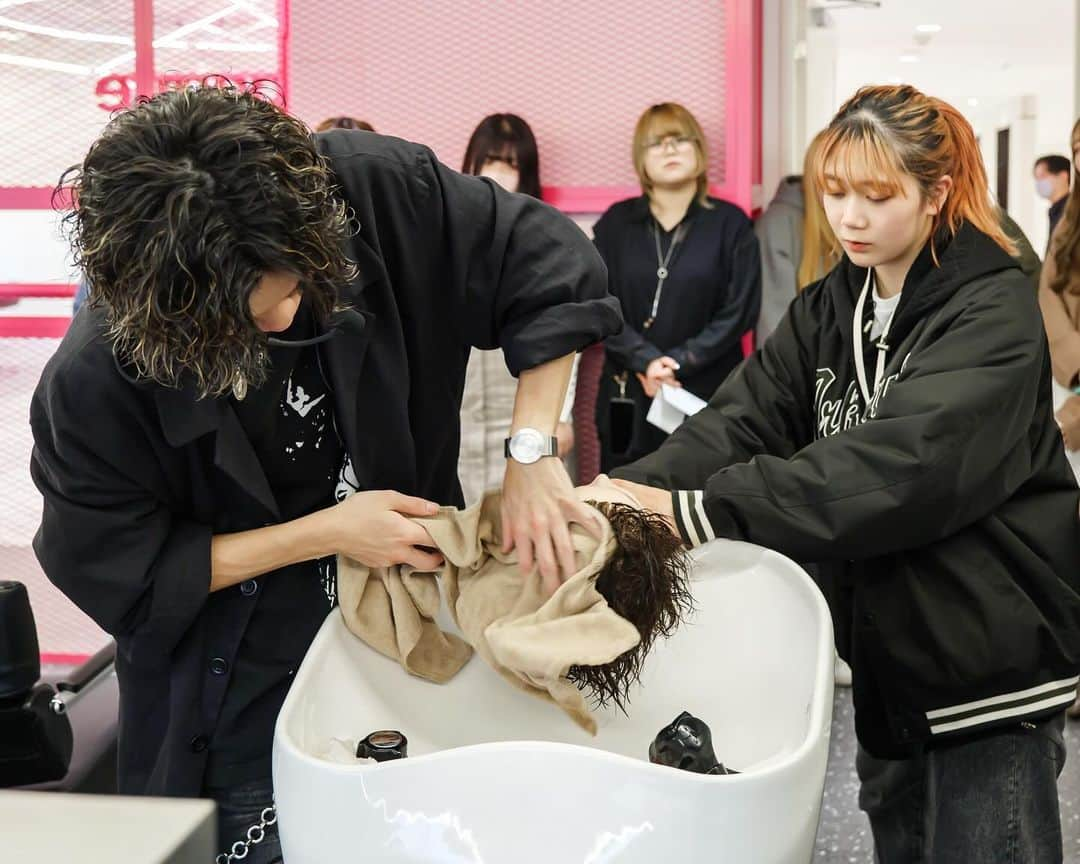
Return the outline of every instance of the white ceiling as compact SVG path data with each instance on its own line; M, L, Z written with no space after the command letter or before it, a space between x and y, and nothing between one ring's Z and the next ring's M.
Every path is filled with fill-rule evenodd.
M1050 103L1072 105L1076 0L883 0L878 8L835 8L838 4L829 4L837 45L837 92L840 102L864 83L885 83L899 79L954 104L968 114L973 123L986 117L986 110L1023 93L1057 93ZM915 27L921 24L938 24L942 29L923 46L917 45ZM917 63L901 62L901 54L917 54ZM971 98L979 101L978 108L968 105Z

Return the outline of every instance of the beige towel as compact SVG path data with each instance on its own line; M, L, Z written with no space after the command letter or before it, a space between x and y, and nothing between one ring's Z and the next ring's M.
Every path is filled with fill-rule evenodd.
M488 492L479 503L467 509L444 508L435 517L414 520L427 529L446 560L438 573L425 573L402 567L372 569L341 556L338 562L338 597L346 625L354 634L381 653L400 662L409 673L444 684L466 664L474 649L508 681L523 690L555 702L586 730L595 735L596 726L581 691L565 677L571 666L604 665L639 643L636 627L613 611L595 587L596 576L615 549L616 540L609 523L600 516L604 531L599 542L577 524L571 527L577 570L550 598L545 596L538 573L521 574L515 551L505 555L500 549L500 492ZM465 638L443 632L434 621L440 606L440 578L451 615Z

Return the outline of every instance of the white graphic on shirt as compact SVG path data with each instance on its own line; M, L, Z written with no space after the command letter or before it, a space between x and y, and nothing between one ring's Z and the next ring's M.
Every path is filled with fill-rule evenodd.
M311 397L301 385L293 385L291 374L286 384L285 403L303 418L307 418L308 413L326 397L325 393L315 398Z
M318 568L323 589L331 608L335 605L337 598L336 574L337 570L335 557L321 559L318 563Z
M335 501L341 502L359 490L359 484L354 471L349 454L345 453L344 462L341 469L335 491Z

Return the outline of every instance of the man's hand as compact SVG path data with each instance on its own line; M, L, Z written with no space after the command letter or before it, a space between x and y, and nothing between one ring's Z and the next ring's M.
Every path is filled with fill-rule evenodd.
M1072 451L1080 450L1080 396L1071 396L1064 403L1059 411L1055 415L1067 450Z
M354 494L324 512L333 546L337 552L370 567L386 567L406 563L421 571L435 570L443 564L442 555L419 548L436 546L429 533L407 517L434 516L439 507L431 502L392 491L363 491Z
M674 534L678 535L673 509L672 492L668 490L619 479L611 478L611 482L631 495L639 501L644 509L662 516L668 524Z
M599 538L602 534L602 524L596 510L578 499L562 462L556 457L543 457L528 466L509 459L504 479L501 510L503 549L504 553L516 548L521 572L528 573L537 564L546 591L550 594L577 569L568 524L577 522Z

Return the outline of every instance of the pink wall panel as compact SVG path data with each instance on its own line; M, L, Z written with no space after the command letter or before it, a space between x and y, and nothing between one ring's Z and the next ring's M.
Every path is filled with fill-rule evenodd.
M734 189L727 139L733 106L728 65L733 43L751 33L750 0L691 0L663 6L641 0L586 3L558 0L542 3L496 3L477 0L409 0L388 4L374 0L329 0L318 3L290 3L289 108L310 124L335 113L367 118L380 131L429 144L444 162L458 168L471 130L486 113L509 110L523 115L535 129L541 149L542 180L554 202L575 209L595 210L638 189L630 160L630 140L637 115L650 103L671 99L685 103L703 123L710 146L710 179L724 193Z

